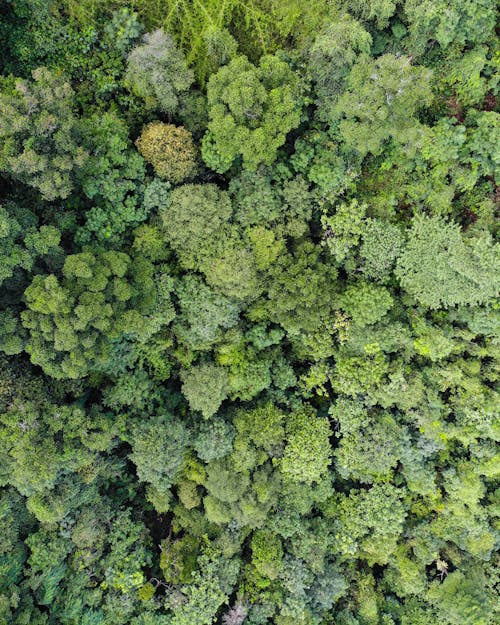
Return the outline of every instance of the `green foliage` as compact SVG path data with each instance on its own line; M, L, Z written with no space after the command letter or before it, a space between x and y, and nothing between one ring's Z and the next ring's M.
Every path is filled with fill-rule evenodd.
M374 60L367 53L359 55L346 80L346 89L339 98L332 111L332 120L339 120L339 136L345 143L347 148L356 150L362 157L369 153L380 154L385 141L392 139L404 144L411 140L415 127L418 123L415 117L418 110L430 104L432 96L430 84L431 72L426 68L412 66L410 57L386 54Z
M404 241L401 230L396 224L392 224L385 221L374 219L366 220L362 236L362 244L360 250L360 255L364 261L363 270L367 277L378 281L382 281L388 278L396 260L401 252Z
M330 7L321 0L313 0L307 6L298 0L291 0L286 3L277 3L272 0L246 0L242 2L231 0L221 3L216 0L201 0L195 3L184 0L159 0L155 3L148 0L136 0L133 4L138 11L142 21L154 27L163 27L166 32L172 33L186 52L189 63L194 65L198 79L202 84L208 76L233 53L236 43L242 47L244 53L256 58L266 53L271 53L291 37L307 40L316 30L324 17L330 13ZM104 5L93 0L84 0L78 3L73 0L60 0L71 15L84 22L92 21ZM118 0L112 3L104 3L108 11L117 4L127 4L129 0ZM237 38L236 42L227 29Z
M336 462L336 468L341 476L346 479L351 478L361 482L372 482L390 479L392 472L403 455L404 447L407 437L405 430L388 414L369 415L351 401L340 400L330 408L330 413L338 424L341 440L334 454Z
M132 428L130 438L132 449L130 457L136 466L139 479L151 485L154 493L166 493L179 473L183 463L187 445L187 432L183 424L167 415L160 415L141 423L134 424ZM167 510L158 509L159 513Z
M234 429L231 425L223 420L212 420L201 423L199 430L193 444L199 458L206 462L223 457L231 452L233 448L233 442L235 434Z
M141 189L145 174L144 160L132 148L126 124L114 114L108 113L104 115L94 115L82 123L82 136L90 156L78 176L84 195L95 204L86 212L86 227L82 229L78 233L82 241L88 241L90 235L94 236L100 241L118 237L129 227L144 221L148 214L145 203L141 206L136 195Z
M22 243L23 225L25 229L32 220L32 215L28 212L18 214L18 211L15 206L6 206L0 205L0 238L2 251L0 258L0 285L5 280L12 277L16 268L28 270L32 268L33 258L29 251Z
M498 292L498 270L499 264L498 245L493 242L488 234L471 238L464 238L458 225L439 218L418 217L413 220L412 226L408 234L408 241L397 263L396 274L402 286L421 303L428 308L448 307L458 304L470 304L485 303Z
M182 127L156 122L145 127L137 141L136 145L146 161L152 164L156 174L160 177L175 183L180 183L196 174L197 164L197 151L193 142L191 133Z
M182 388L183 393L188 401L191 408L201 412L204 418L209 418L215 414L224 400L228 396L229 388L229 378L226 370L213 364L207 363L192 367L181 375L183 383Z
M383 287L378 287L367 282L362 281L348 286L339 300L340 305L355 324L362 326L374 324L382 318L393 305L393 300L388 290Z
M229 169L236 158L242 156L243 166L253 171L262 163L270 165L276 158L278 148L284 143L287 134L300 123L300 101L297 95L300 83L286 63L275 56L263 56L258 67L251 64L246 57L240 55L210 78L207 88L209 115L208 131L203 140L202 154L207 166L222 174Z
M204 553L198 558L198 569L193 572L192 583L185 587L186 600L176 613L172 621L173 625L210 625L213 621L214 617L220 606L228 600L228 590L234 583L238 570L238 562L234 560L226 561L218 554Z
M460 623L466 625L486 625L493 622L492 610L494 598L485 591L482 576L474 571L470 571L468 577L458 570L448 575L442 584L432 583L429 593L431 601L438 606L439 616L443 621L454 625Z
M234 217L243 228L253 227L247 230L249 237L258 241L265 237L270 238L275 233L298 238L307 232L308 226L312 211L312 198L306 182L301 176L276 184L271 177L260 171L253 173L244 170L238 177L231 179L230 190L234 203ZM274 248L278 248L277 244L269 244ZM276 235L271 238L273 242L277 239Z
M493 1L365 0L10 0L0 9L0 350L0 624L19 625L417 625L493 625L499 622L498 511L499 507L498 406L499 267L496 213L499 174L498 51Z
M329 441L331 431L327 420L316 416L305 410L289 415L286 426L287 440L282 460L280 464L280 468L285 480L296 482L304 482L309 485L314 482L319 482L326 472L330 462L331 452Z
M29 330L30 338L26 348L33 362L39 365L52 376L58 378L68 377L75 378L87 375L89 367L106 363L110 356L110 341L118 339L124 334L138 337L145 329L146 319L141 315L140 308L146 313L150 294L151 266L137 258L133 266L130 257L120 252L109 251L96 254L85 252L68 256L64 264L62 281L53 275L35 277L25 293L28 309L22 313L22 324ZM160 313L158 320L162 324L162 318ZM135 302L138 308L133 308Z
M325 342L324 331L333 314L332 297L336 275L336 269L322 258L320 250L309 241L305 241L296 247L293 252L281 255L270 269L270 279L267 289L267 298L256 303L251 313L254 319L269 319L283 327L294 348L302 358L306 355L315 359L327 357L333 352L328 338ZM316 294L313 298L312 293Z
M471 152L470 160L473 167L478 167L482 175L487 176L499 176L498 140L500 139L500 114L493 111L487 111L475 116L476 127L472 129L469 145Z
M180 311L174 326L174 330L178 340L193 349L202 350L207 349L222 337L222 330L236 325L238 321L239 306L235 302L210 288L197 275L187 275L179 284L176 290Z
M258 573L271 580L275 579L278 575L280 571L283 554L282 546L279 537L265 530L259 530L253 533L251 545L252 547L252 563L255 567Z
M363 223L367 206L363 204L360 205L356 200L352 200L350 204L341 203L333 216L323 215L321 220L324 230L324 241L330 252L338 263L342 263L351 252L359 244L360 238L364 231Z
M237 413L234 419L235 426L239 435L235 444L237 450L243 451L243 449L262 448L265 452L271 456L278 456L282 447L285 435L284 422L285 416L283 412L271 403L265 405L249 411L241 411ZM242 459L246 456L244 453Z
M1 417L3 430L2 435L2 452L5 475L11 474L8 481L25 496L48 492L67 471L83 471L97 461L97 452L105 450L119 432L119 423L112 424L106 415L97 411L92 413L93 423L87 423L88 415L75 405L61 405L49 402L47 397L38 396L38 406L33 399L24 399L20 397ZM113 433L112 425L117 428Z
M187 535L185 537L175 540L168 538L162 541L161 546L160 567L162 570L164 578L167 583L180 584L180 583L189 584L191 581L191 575L196 567L196 558L199 544L195 539Z
M351 12L362 19L368 21L376 21L377 25L377 28L381 30L386 27L391 17L396 11L397 2L393 0L349 0L348 7Z
M442 69L441 76L441 84L446 94L451 92L455 94L460 106L480 105L485 98L488 84L487 80L484 75L488 60L487 56L488 50L486 46L479 46L455 58L450 59L449 63Z
M183 54L176 47L171 37L160 29L153 32L145 34L142 40L142 44L134 48L128 55L125 80L135 94L144 100L146 108L157 110L170 114L174 113L179 105L179 99L189 88L193 81L193 74L187 67Z
M389 484L382 484L363 491L352 491L348 497L341 495L338 499L338 504L334 508L339 517L339 533L335 535L336 543L336 549L341 553L355 553L359 548L360 556L372 562L387 563L391 553L395 548L395 543L402 529L405 516L405 511L401 499L402 491Z
M437 41L441 47L446 47L455 44L462 47L467 43L480 43L487 40L491 36L495 22L495 5L488 0L481 0L474 2L467 0L460 0L451 6L444 1L434 2L427 0L406 0L404 7L405 12L408 17L410 36L410 45L416 52L421 53L431 40Z
M326 25L323 31L318 34L309 52L309 71L314 82L320 118L326 120L330 118L335 103L344 87L346 79L359 54L362 53L369 54L372 40L370 35L359 22L346 13L335 17L335 21Z
M78 140L77 119L74 114L73 93L70 84L43 67L33 70L33 81L17 79L14 91L5 91L0 94L0 137L2 141L2 148L0 154L0 170L7 172L16 179L37 189L46 200L68 197L73 187L74 174L84 165L89 153L81 147Z
M196 269L210 245L212 240L230 218L231 214L231 204L228 195L214 184L198 185L191 184L178 187L172 192L169 206L164 208L161 214L167 240L178 255L181 263L187 268Z

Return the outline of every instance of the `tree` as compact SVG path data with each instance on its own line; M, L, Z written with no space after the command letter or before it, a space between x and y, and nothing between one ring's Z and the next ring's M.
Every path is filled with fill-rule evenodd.
M255 567L257 572L270 580L274 580L279 574L281 566L281 562L284 555L280 538L276 535L266 530L258 530L253 533L251 542L252 554L252 563Z
M227 371L223 368L210 363L191 367L188 371L181 372L181 378L183 382L182 391L189 403L192 410L197 410L201 412L204 418L208 418L214 415L224 400L228 396L229 390L229 380Z
M262 527L266 522L272 509L276 505L280 483L279 476L272 468L268 462L256 468L254 459L250 470L242 468L233 456L210 462L203 485L209 493L203 500L205 515L211 523L221 526L227 526L240 529L248 528L253 529Z
M125 80L135 94L144 99L146 107L150 109L156 109L169 114L174 113L179 105L179 99L189 88L193 81L193 72L188 68L183 54L175 45L171 37L159 29L143 35L142 44L134 48L128 55Z
M152 164L156 174L160 177L177 184L193 177L197 170L198 154L190 132L183 127L177 127L171 124L164 124L160 122L154 122L144 127L136 143L138 149L147 162Z
M75 174L84 164L89 156L87 151L81 147L78 135L78 120L74 113L73 93L70 84L61 77L41 67L33 71L33 82L17 79L14 90L0 93L0 137L2 141L2 147L0 151L0 170L7 172L16 179L37 189L45 200L54 200L60 198L67 198L73 188Z
M404 7L405 12L408 18L410 35L409 49L421 54L430 43L436 40L444 49L454 43L461 48L467 43L472 44L487 41L491 36L495 27L495 8L489 0L481 0L477 2L469 0L460 0L451 5L444 0L433 2L426 0L406 0Z
M112 341L119 339L125 334L135 337L155 326L146 316L151 310L156 294L151 280L152 266L137 259L133 265L130 257L122 252L108 251L84 252L67 256L64 264L62 280L53 274L36 276L25 292L27 308L21 315L23 324L30 332L26 348L33 362L40 365L47 373L57 378L76 378L84 376L94 367L105 366L109 360ZM161 312L157 318L161 327L162 317Z
M287 180L274 180L271 173L267 174L263 171L251 172L243 170L240 175L232 179L229 186L229 190L233 199L234 217L243 228L252 236L248 227L259 227L268 229L272 227L273 235L279 240L278 236L300 237L307 232L312 213L313 203L313 197L304 178L300 176ZM255 232L262 232L261 228Z
M228 297L237 300L250 300L256 298L262 290L262 284L258 271L258 263L262 263L265 257L255 245L251 247L242 239L237 228L232 226L225 231L224 236L220 236L212 242L212 246L201 260L199 268L204 274L209 285L215 287Z
M203 421L200 425L196 437L193 442L193 446L199 458L206 462L221 458L232 452L235 431L231 424L222 419L215 420Z
M332 216L325 214L321 217L321 222L324 229L324 242L330 252L338 263L343 263L347 257L352 255L359 243L364 230L364 223L367 204L359 204L357 200L352 200L349 204L345 203L341 203Z
M414 218L408 234L408 240L397 262L395 273L402 286L423 305L431 309L453 306L457 304L478 304L487 303L498 291L499 283L498 279L500 263L499 248L498 244L494 244L489 234L485 233L465 239L458 224L436 217L419 216Z
M237 157L242 156L244 167L254 171L260 163L271 164L276 158L277 149L285 142L287 133L299 125L301 104L297 94L299 87L298 80L285 62L276 57L267 55L261 58L259 66L253 66L244 55L237 57L210 78L207 88L207 93L210 119L207 132L203 140L202 154L206 164L219 173L223 173L229 169Z
M314 482L319 482L327 471L331 456L331 450L329 440L331 432L328 420L316 416L306 408L289 416L286 424L287 441L282 459L280 463L280 469L285 480L293 482L304 482L309 485Z
M460 58L452 57L446 65L440 71L441 88L444 94L454 93L459 104L458 107L466 107L475 106L480 107L485 98L488 88L488 81L485 75L488 71L488 61L487 54L489 49L485 46L477 46L469 51L464 53Z
M280 255L269 269L266 286L266 296L256 301L250 312L252 320L267 319L282 326L286 331L296 353L301 357L318 359L330 356L333 349L330 340L325 338L325 330L333 316L333 308L332 295L335 289L336 268L321 256L321 249L310 241L306 240L300 242L289 252Z
M372 39L370 35L357 20L353 19L351 15L346 13L336 16L334 23L328 23L315 39L313 44L308 52L309 58L308 67L315 85L315 91L317 95L318 114L321 120L328 120L331 115L331 108L343 91L346 78L360 53L369 54Z
M234 604L222 617L222 625L242 625L246 618L247 614L247 610L244 606L239 604Z
M338 495L335 501L330 501L328 505L333 506L325 511L327 517L338 519L337 531L334 535L335 543L335 549L337 553L353 555L357 553L369 562L388 563L391 554L396 548L396 544L402 531L406 513L402 498L403 491L390 484L376 484L369 489L360 491L351 490L349 495Z
M400 547L394 555L388 568L385 576L388 582L394 589L397 595L401 597L407 597L413 595L421 596L425 592L427 584L425 570L415 560L410 557L410 553L404 547Z
M188 433L183 424L169 415L164 414L148 419L147 421L134 423L131 428L130 439L132 450L130 457L136 466L139 478L150 485L150 497L158 512L167 512L157 505L168 492L180 472L186 454L188 442Z
M363 260L363 271L367 277L380 281L388 280L396 260L402 249L404 241L402 230L397 224L393 224L384 220L374 219L366 219L362 235L362 244L360 250L360 255Z
M339 138L343 140L347 149L354 149L362 156L371 153L376 155L381 153L385 141L391 139L403 144L411 141L419 122L415 116L419 110L430 104L432 97L430 82L431 72L426 68L412 66L410 57L387 54L375 59L366 54L360 54L347 77L347 87L333 108L331 119L339 121Z
M393 300L388 290L384 287L376 286L364 281L359 281L348 286L339 299L339 304L356 325L361 326L374 324L382 318L393 305Z
M396 12L397 2L394 0L352 0L349 5L349 11L355 15L366 21L376 21L377 28L381 30L387 27L389 20L394 14Z
M473 168L478 168L480 172L483 176L494 176L497 180L500 176L496 147L500 138L500 114L494 111L486 111L472 117L476 124L470 129L470 138L467 146L470 150L470 155L468 160Z
M193 572L192 583L185 585L183 589L186 600L176 612L172 622L173 625L211 625L218 610L228 599L236 580L239 568L239 562L235 559L229 560L207 547L198 559L198 569Z
M176 291L180 310L174 328L175 333L179 341L194 349L201 350L209 349L216 341L221 339L223 329L232 327L237 324L239 317L239 305L232 300L216 292L205 284L202 279L195 275L189 273L178 284Z
M110 431L102 414L94 413L95 422L91 427L87 423L87 414L76 406L67 406L49 402L48 398L38 394L38 405L33 399L20 396L0 417L3 428L2 445L2 454L6 472L10 474L7 481L17 488L24 496L30 496L40 493L50 492L60 478L64 476L65 470L72 471L83 470L96 461L96 450L104 450L115 436ZM97 444L96 449L92 443L92 437L97 441L101 438L105 445Z
M361 157L352 151L347 153L338 141L336 127L331 127L327 131L315 129L306 132L296 140L294 153L290 156L290 163L296 172L305 176L308 181L314 185L315 192L319 199L319 203L322 205L327 197L329 203L333 203L335 198L343 196L346 191L355 189L355 180L360 176Z
M188 184L177 188L171 193L169 205L162 210L160 215L163 223L166 238L179 257L181 264L187 268L192 269L199 267L200 262L209 251L213 240L219 237L221 231L230 219L232 211L230 198L226 192L221 190L214 184L197 185L193 184Z
M246 450L248 450L249 457L253 457L252 448L262 449L271 457L277 457L281 456L285 435L284 423L285 413L270 402L264 405L259 406L251 410L246 410L242 409L237 412L234 418L234 424L238 433L238 437L235 443L235 448L241 456L241 461L245 462Z
M337 435L340 439L338 447L334 450L335 466L340 475L345 479L351 478L361 482L369 483L390 479L393 471L403 455L404 447L408 442L407 432L387 413L370 414L350 400L340 399L330 409L330 414L335 420L339 427Z
M77 178L85 195L93 204L85 214L86 222L84 227L79 229L77 235L80 242L88 242L92 236L102 242L108 239L116 240L129 227L144 221L148 215L145 205L140 202L145 174L145 162L134 149L129 139L127 124L114 113L96 114L81 121L82 142L89 154L89 158L79 172Z
M0 285L7 279L13 275L16 268L28 270L32 268L33 258L29 251L22 243L23 226L26 227L36 221L35 216L28 211L18 211L17 207L0 205L0 238L2 251L0 257Z
M439 617L446 623L453 625L490 625L495 617L492 611L494 598L485 591L483 576L478 571L470 570L465 574L461 571L457 570L448 575L441 585L436 580L429 589L429 598L438 610Z
M181 538L174 539L169 536L167 539L163 540L160 546L161 553L160 558L160 567L162 570L164 579L167 583L179 585L180 583L189 584L191 580L191 576L196 567L196 562L199 545L198 540L188 535L186 535Z

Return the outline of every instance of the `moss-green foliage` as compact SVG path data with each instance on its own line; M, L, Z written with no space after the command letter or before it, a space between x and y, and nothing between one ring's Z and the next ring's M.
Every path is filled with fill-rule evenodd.
M455 43L462 47L468 42L473 43L480 43L488 40L494 27L495 15L494 4L486 0L471 2L467 0L459 0L450 8L443 2L432 3L427 0L406 0L405 5L405 11L408 18L411 47L420 52L424 49L430 38L436 40L439 45L445 48Z
M229 383L228 374L226 370L211 364L202 364L196 367L192 367L182 375L183 384L182 389L184 394L193 410L200 411L205 418L209 418L217 411L223 400L227 397L229 389Z
M147 162L151 163L158 176L175 183L179 183L195 175L197 167L197 151L192 139L191 133L182 127L178 127L168 124L154 123L145 127L136 143L139 150Z
M107 113L103 115L95 114L82 122L82 139L91 155L79 173L78 178L84 194L88 198L90 206L86 213L86 227L79 231L81 242L87 242L93 237L102 242L110 238L118 239L129 228L145 220L149 213L146 203L141 201L145 171L145 162L132 147L127 126L116 114Z
M498 193L499 173L498 47L494 0L223 0L11 0L0 7L0 603L0 625L498 625L499 607L499 317Z
M309 52L308 64L310 73L315 85L319 114L322 119L328 119L334 105L340 94L344 90L346 79L359 54L370 52L372 38L359 22L347 13L338 15L331 22L327 22L323 30L317 35Z
M129 255L120 252L108 251L95 253L85 252L67 256L64 264L62 280L53 274L35 276L25 293L27 308L22 314L23 325L28 328L30 337L26 346L33 362L40 365L46 372L56 377L78 378L87 374L90 368L105 365L110 356L110 345L124 334L139 339L149 335L148 325L153 321L153 310L158 293L152 283L153 268L146 260L136 257L133 264ZM163 315L158 310L157 322L161 325Z

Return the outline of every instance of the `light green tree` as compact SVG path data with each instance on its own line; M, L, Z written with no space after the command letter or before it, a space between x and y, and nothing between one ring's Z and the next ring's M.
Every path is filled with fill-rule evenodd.
M222 403L227 397L229 393L229 379L227 370L212 363L196 365L181 373L182 385L182 391L189 403L192 410L196 410L201 412L204 418L208 418L214 415Z
M449 307L458 304L485 304L499 292L500 247L492 241L491 235L484 233L467 239L463 236L459 225L437 217L418 216L414 218L411 228L408 233L408 240L397 262L395 273L402 286L423 305L429 308Z
M242 157L244 167L254 171L260 163L270 164L275 160L277 151L284 143L288 132L299 125L300 120L301 100L299 92L299 81L287 64L275 56L267 55L261 58L259 66L254 66L245 56L238 56L211 77L207 87L209 114L208 130L203 140L202 155L207 165L222 174L229 169L237 157Z
M299 412L295 412L288 416L286 423L287 440L280 466L284 479L293 482L304 482L308 484L320 481L325 475L331 460L331 449L329 441L331 430L327 419L315 415L305 408Z
M344 142L347 149L355 149L362 157L369 153L380 154L386 141L390 139L405 144L413 139L418 122L415 114L421 109L430 104L432 97L430 81L431 73L427 68L412 66L410 57L387 54L375 59L366 54L360 54L347 77L347 88L339 98L332 112L332 120L339 120L339 136Z

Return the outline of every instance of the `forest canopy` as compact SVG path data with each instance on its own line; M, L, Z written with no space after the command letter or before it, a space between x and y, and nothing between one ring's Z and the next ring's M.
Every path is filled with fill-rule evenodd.
M0 601L0 625L496 625L500 620L500 398L498 393L500 340L500 268L499 223L500 143L498 6L491 0L8 0L0 3Z

